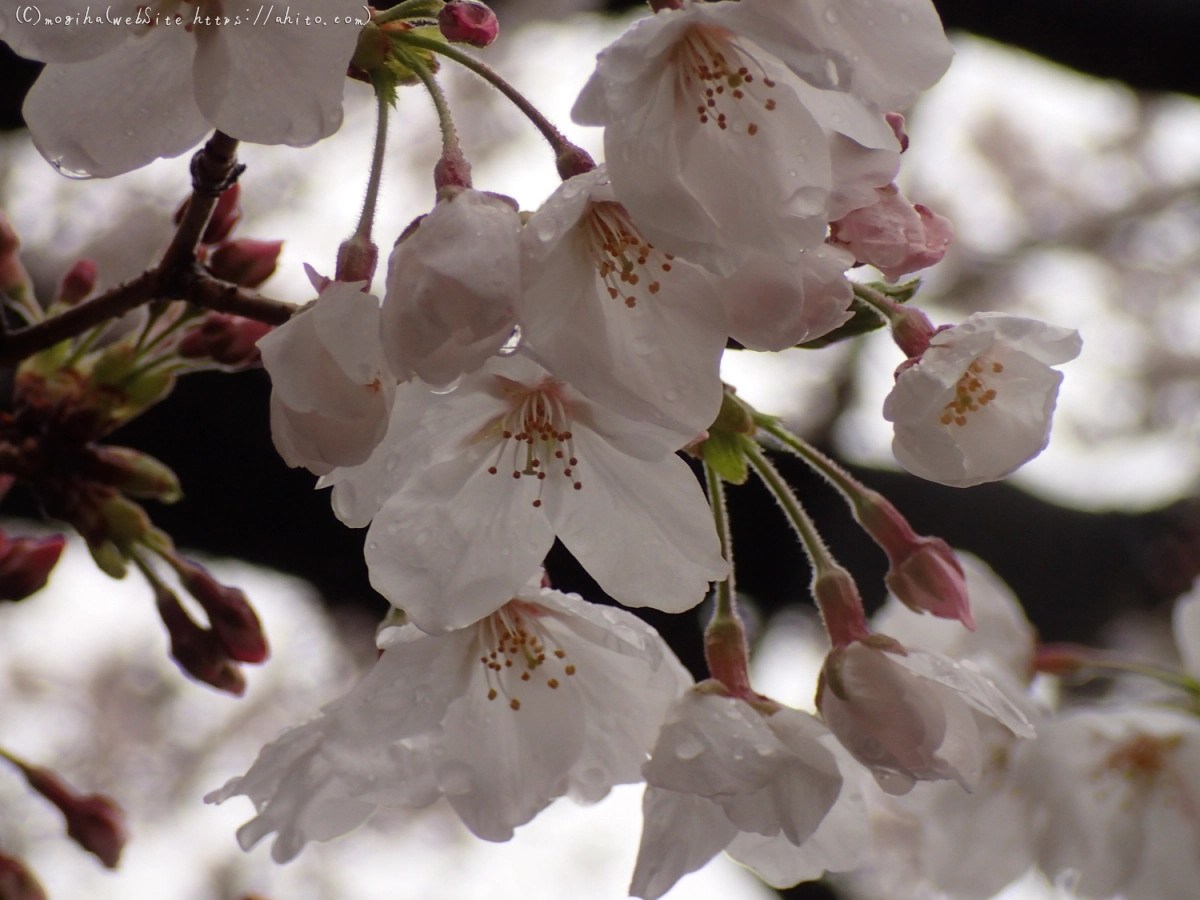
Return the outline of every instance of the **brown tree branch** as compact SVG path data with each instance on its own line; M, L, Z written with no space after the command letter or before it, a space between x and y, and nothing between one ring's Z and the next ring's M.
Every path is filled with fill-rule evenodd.
M171 241L158 264L140 275L53 317L26 327L5 332L0 329L0 367L12 366L24 358L156 299L185 300L206 308L232 313L276 325L287 321L296 308L214 278L197 263L195 250L221 193L233 184L244 168L236 162L237 141L218 130L192 159L191 168L193 190Z

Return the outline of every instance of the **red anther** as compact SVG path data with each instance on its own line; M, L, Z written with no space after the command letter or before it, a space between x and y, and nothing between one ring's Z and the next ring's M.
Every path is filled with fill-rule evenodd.
M438 14L439 27L442 34L448 41L467 44L481 48L489 46L499 34L499 23L495 14L488 6L475 0L450 0Z
M254 288L266 281L275 271L283 241L264 241L252 239L238 239L221 244L215 249L208 260L208 267L216 277L243 287Z
M82 259L75 262L71 268L63 278L55 301L57 305L74 306L91 294L95 287L97 276L97 265L90 260Z
M201 566L186 560L175 560L173 564L185 589L199 602L209 619L213 632L231 659L246 663L260 663L269 656L269 648L259 618L240 589L223 585L216 581L208 571Z
M17 601L25 599L44 587L52 570L58 562L65 544L63 535L54 535L43 538L22 538L10 539L0 530L0 601Z
M177 347L179 355L188 359L211 359L220 365L238 368L243 368L259 364L260 358L256 343L274 327L252 319L219 312L208 312L203 320L183 337Z

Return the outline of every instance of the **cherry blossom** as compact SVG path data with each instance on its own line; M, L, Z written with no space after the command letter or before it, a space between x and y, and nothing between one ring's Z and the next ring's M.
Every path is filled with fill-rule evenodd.
M727 573L705 497L687 464L672 454L681 442L671 432L592 402L530 360L517 356L494 358L451 393L436 396L414 383L399 386L389 433L372 458L361 467L332 473L322 484L335 486L334 509L349 525L371 524L365 549L372 585L430 633L462 627L495 610L522 585L529 570L541 563L557 535L609 595L624 604L681 612L701 601L710 582Z
M39 151L65 173L109 177L133 170L160 157L175 157L197 144L214 127L241 141L306 146L334 133L341 125L343 85L360 29L341 25L296 27L297 18L365 18L364 9L350 0L299 0L288 8L290 23L224 24L226 10L214 0L179 5L178 0L122 1L90 14L106 24L83 21L79 4L58 0L42 6L43 15L70 14L75 24L35 27L18 23L12 0L4 0L2 21L9 23L0 35L18 54L48 63L26 98L23 113ZM108 24L129 17L128 25Z
M868 767L885 793L906 794L917 781L954 780L968 790L978 782L983 768L983 749L974 711L987 715L1018 736L1031 737L1034 733L1025 715L995 685L975 669L962 666L940 654L909 648L884 635L876 634L831 651L822 670L816 703L825 723L857 760Z
M899 372L895 387L884 402L883 415L895 426L893 453L900 464L915 475L947 485L963 487L1004 478L1045 449L1062 374L1050 368L1075 358L1083 346L1078 332L1034 320L997 313L975 313L959 325L934 334L922 356Z
M446 387L464 374L476 370L510 338L515 322L514 306L520 291L519 252L520 217L507 200L474 190L464 190L441 200L430 214L420 219L414 231L397 244L390 257L382 317L382 341L391 369L401 380L416 375L431 386Z
M781 888L819 876L826 870L843 871L859 864L866 831L866 808L854 778L843 778L842 767L853 766L827 729L811 716L759 697L753 702L727 695L720 683L708 681L683 694L668 711L651 758L642 769L648 784L643 803L644 829L630 894L650 900L663 896L684 874L697 870L722 850L759 872L769 883Z
M920 204L913 204L892 184L878 190L876 203L852 210L840 219L831 223L831 241L852 251L858 262L874 266L890 281L935 264L943 258L954 234L952 222Z
M1072 711L1041 727L1038 740L1022 747L1016 763L1018 783L1035 804L1033 840L1039 866L1051 879L1069 871L1079 874L1074 893L1079 897L1106 898L1118 895L1134 900L1182 900L1194 896L1200 873L1200 720L1186 712L1148 707L1116 707Z
M622 410L631 417L657 423L678 433L681 443L689 442L714 421L723 396L718 367L728 331L722 306L702 270L658 250L643 237L625 209L615 200L604 165L566 181L528 222L523 237L524 294L519 316L527 352L585 395Z
M385 434L396 384L384 361L379 339L379 299L362 291L363 283L328 282L315 303L258 341L264 365L272 377L271 432L278 452L290 466L304 466L317 474L325 474L340 466L353 466L366 461Z
M890 183L898 166L899 142L884 116L895 100L910 100L944 73L951 52L929 3L886 3L874 14L862 3L833 5L825 0L799 0L787 3L754 0L739 3L685 3L680 10L666 9L641 22L599 55L597 68L572 111L577 123L605 126L605 149L615 191L649 240L663 249L727 276L755 250L792 262L824 240L828 221L874 201L873 189ZM883 20L897 19L904 27L884 31Z
M239 830L238 840L246 850L273 832L277 833L271 856L281 863L294 857L310 840L329 840L358 826L379 806L421 808L443 796L473 833L490 841L504 841L556 798L565 795L587 804L603 798L614 784L635 782L667 708L692 680L656 632L627 611L588 603L577 596L539 587L540 573L510 601L469 627L434 638L407 624L383 629L378 640L383 652L371 673L346 696L326 707L318 718L287 732L263 749L250 771L205 798L216 803L242 793L253 801L259 814Z

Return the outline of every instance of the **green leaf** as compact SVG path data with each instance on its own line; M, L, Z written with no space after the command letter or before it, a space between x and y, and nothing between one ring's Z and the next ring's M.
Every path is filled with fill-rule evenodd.
M699 445L699 453L707 464L726 482L738 485L744 484L748 477L748 464L746 458L746 443L750 440L743 435L724 431L713 431L708 438Z

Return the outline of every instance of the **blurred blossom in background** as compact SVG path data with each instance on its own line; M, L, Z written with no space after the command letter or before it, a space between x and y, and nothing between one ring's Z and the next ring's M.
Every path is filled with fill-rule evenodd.
M373 661L373 622L364 614L326 613L315 591L297 580L232 561L212 563L220 580L243 587L261 614L274 651L271 661L250 673L246 697L236 701L184 680L172 664L144 582L107 580L73 542L45 592L25 603L0 605L0 733L6 748L124 804L132 835L120 870L110 873L63 838L59 814L34 800L17 774L0 772L0 845L27 860L54 897L198 900L256 895L281 900L613 898L624 897L640 831L640 786L623 786L591 810L561 800L503 845L471 837L441 803L418 814L382 813L349 840L311 846L287 867L271 864L266 844L242 855L232 835L251 813L244 799L213 808L199 798L251 763L260 746L343 693ZM922 305L939 325L985 308L1032 316L1084 332L1084 351L1064 380L1050 448L1012 478L1013 483L1054 503L1091 511L1155 509L1196 494L1200 472L1200 102L1178 96L1149 95L1073 73L1015 50L960 34L954 66L908 117L912 141L900 178L905 194L953 220L958 236L944 262L926 273ZM140 271L154 258L186 179L184 160L161 161L114 181L69 182L46 165L23 131L0 137L0 205L22 233L27 267L39 285L53 285L81 255L99 263L101 289ZM332 275L335 244L353 231L375 122L369 87L348 83L345 126L333 137L306 151L246 145L241 236L286 241L278 272L262 291L299 304L312 298L302 263ZM890 426L879 413L900 356L886 331L823 352L727 353L723 374L755 407L785 416L800 434L831 438L833 450L850 462L893 470ZM600 50L624 31L630 19L584 14L556 22L528 21L483 54L575 141L601 158L601 131L571 125L569 111ZM466 72L447 67L445 79L478 188L514 196L524 209L534 209L558 184L550 153L523 119ZM426 95L414 89L399 96L376 230L383 244L433 203L430 170L440 151L435 118ZM770 618L759 635L756 684L760 691L810 711L822 654L811 612L799 606ZM676 900L776 897L750 873L722 857L668 894ZM1052 886L1032 874L998 896L1006 900L1068 896L1069 885ZM1156 647L1153 622L1121 639L1129 646ZM383 294L381 265L373 291Z

